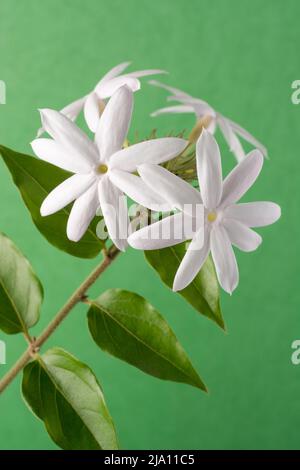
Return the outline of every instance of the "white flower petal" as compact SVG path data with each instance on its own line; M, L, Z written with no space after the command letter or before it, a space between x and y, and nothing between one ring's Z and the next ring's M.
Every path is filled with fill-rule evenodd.
M212 134L213 135L215 134L216 130L216 119L214 119L216 118L212 119L210 123L206 128L206 130Z
M112 183L107 176L100 180L98 187L99 199L102 212L109 235L114 244L122 251L124 251L128 245L127 240L128 234L129 220L127 210L126 198L120 190L115 186Z
M95 92L91 92L85 102L84 107L84 112L85 120L90 130L94 133L96 132L99 123L100 115L101 115L99 103L99 99Z
M185 92L176 88L166 85L156 80L151 80L147 82L150 83L148 84L162 88L179 97L186 98L191 98L191 96Z
M128 172L117 170L112 170L109 174L109 178L113 184L130 197L134 201L143 206L155 211L164 212L171 211L172 207L164 201L162 197L152 189L139 177Z
M99 159L97 149L94 143L90 141L84 132L62 113L49 109L40 110L43 126L53 139L60 143L64 147L68 153L72 153L74 159L83 164L89 165L89 169L96 165Z
M266 147L247 131L239 125L233 121L229 119L227 119L230 124L230 125L234 131L235 132L241 137L248 142L254 146L262 152L263 156L267 157L267 151Z
M226 230L229 237L231 243L238 248L243 251L248 252L256 250L260 244L261 244L262 240L261 236L251 229L245 225L238 221L234 219L228 219L224 218L222 223Z
M38 130L36 134L36 139L40 138L43 133L46 132L43 126L41 126Z
M95 175L92 173L85 175L79 175L75 174L66 180L58 186L47 196L42 205L40 209L41 216L47 216L52 214L58 211L66 206L84 193L95 181Z
M175 276L173 284L173 290L176 291L182 290L190 284L201 269L208 256L210 248L210 242L209 240L210 236L208 230L202 227L195 235L187 250L186 254L184 256Z
M238 285L239 277L239 273L235 255L225 228L221 225L217 225L211 230L210 245L212 256L216 269L218 279L221 286L225 291L231 294Z
M198 140L196 146L197 171L201 194L204 204L207 209L216 209L219 203L222 195L222 170L220 153L218 144L212 134L204 129L203 129L199 139Z
M213 118L215 118L215 113L214 111L209 105L195 102L193 105L194 111L197 117L200 118L205 116L209 116ZM185 102L188 103L190 102Z
M194 111L198 118L200 118L204 116L210 116L214 118L216 117L216 113L212 107L206 102L203 100L196 98L191 97L187 98L181 96L175 95L173 95L168 97L168 101L179 101L184 104L187 105L192 106Z
M103 99L111 97L120 87L126 86L134 92L139 90L141 85L139 80L133 77L129 77L124 75L122 76L116 77L101 84L96 86L95 91L99 98Z
M243 148L238 138L233 131L227 119L220 115L219 115L217 119L217 121L231 152L234 154L238 162L239 162L245 157L245 153Z
M130 72L122 76L124 76L138 78L140 78L146 76L161 74L166 74L169 72L159 69L147 69L149 70L145 70Z
M148 250L153 250L173 246L191 238L193 235L192 229L193 223L192 218L182 213L177 213L177 214L167 217L150 225L144 227L130 235L127 242L135 249Z
M261 227L269 225L274 223L280 218L281 214L281 210L280 206L272 202L261 201L255 202L235 204L227 207L224 211L225 217L235 219L239 221L245 225L249 227Z
M111 80L111 79L116 77L124 71L131 63L132 62L124 62L120 64L119 64L111 69L110 71L105 74L99 82L98 85L107 81Z
M67 235L70 240L76 242L80 240L85 233L96 214L96 212L100 204L99 203L97 183L94 183L91 187L78 198L75 201L73 205L68 219L67 228Z
M145 183L151 187L155 192L159 193L162 198L174 208L176 208L192 216L195 214L196 205L202 205L202 202L200 194L197 190L187 183L164 168L157 165L145 164L138 167L138 171Z
M39 138L30 143L35 154L41 159L58 167L70 172L75 173L86 173L90 172L90 166L87 161L75 159L73 154L71 154L58 142L48 138Z
M228 174L223 183L223 193L221 201L221 206L225 208L225 207L238 201L247 191L253 184L257 178L262 168L263 162L263 157L260 151L256 150L253 150Z
M118 89L109 101L104 110L101 116L95 136L95 141L100 152L101 161L107 162L114 153L120 150L126 138L131 119L133 108L133 92L126 86L121 87L123 88Z
M60 112L69 118L70 120L75 121L79 114L83 108L87 96L85 96L71 103L62 109ZM45 131L44 127L42 127L38 130L37 135L37 137L40 137Z
M88 95L85 96L71 103L60 110L60 112L73 121L76 119L83 108L85 102L88 96Z
M186 140L180 138L170 137L159 138L132 145L115 153L110 160L110 168L115 168L132 172L136 171L138 166L144 163L160 164L169 160L180 154L185 149L188 144Z
M176 106L172 106L159 109L155 111L150 114L151 117L155 117L162 114L167 114L194 113L194 109L192 106L188 105L178 105Z

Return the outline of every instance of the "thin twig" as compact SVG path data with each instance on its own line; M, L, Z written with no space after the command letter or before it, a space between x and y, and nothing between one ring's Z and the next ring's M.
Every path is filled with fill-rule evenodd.
M88 290L113 261L120 252L115 246L112 246L105 254L103 261L94 269L81 285L77 288L63 307L59 311L53 319L44 330L39 337L33 339L29 347L20 357L15 364L9 371L0 381L0 395L30 360L32 357L54 332L67 316L73 308L73 307L86 298L85 294Z

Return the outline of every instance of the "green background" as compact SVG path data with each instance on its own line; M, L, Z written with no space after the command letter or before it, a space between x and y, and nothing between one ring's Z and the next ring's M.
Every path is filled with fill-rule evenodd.
M89 91L108 69L124 60L133 60L133 70L160 66L171 73L162 80L204 99L249 130L267 146L270 156L256 185L248 194L248 200L274 200L282 206L283 214L280 223L262 230L264 242L257 252L251 254L239 253L240 285L231 297L222 292L222 305L227 327L227 335L192 309L185 301L162 286L156 274L145 262L142 253L128 249L92 289L95 296L110 286L133 290L146 297L165 315L208 386L210 393L206 395L189 386L159 381L99 351L91 341L87 332L84 306L78 307L47 344L63 346L93 368L103 386L108 404L123 448L166 449L251 449L300 448L300 368L291 364L291 341L300 337L299 238L300 107L291 103L291 82L300 78L299 44L300 40L299 23L300 5L298 0L151 0L109 0L0 0L0 78L7 83L7 104L0 107L0 142L19 151L30 152L29 142L33 139L39 124L38 107L59 108ZM0 226L18 245L31 261L45 288L45 301L40 325L34 329L37 334L96 263L70 257L49 245L34 227L5 166L0 161ZM0 398L0 449L55 449L42 426L31 414L19 397L20 377ZM144 78L142 91L136 94L135 115L131 131L138 129L142 137L158 126L161 133L190 127L194 123L191 116L165 116L152 119L148 113L165 104L166 92L147 85ZM7 341L7 366L0 366L2 376L24 348L23 338L6 336L0 333L0 339ZM234 160L219 134L226 172L234 165Z

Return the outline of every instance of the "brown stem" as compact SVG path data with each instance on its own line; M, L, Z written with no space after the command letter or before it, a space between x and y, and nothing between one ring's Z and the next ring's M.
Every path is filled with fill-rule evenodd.
M101 264L96 267L79 287L78 287L65 304L59 311L53 319L44 330L39 337L33 340L28 348L17 361L7 374L0 380L0 394L2 393L29 361L31 358L48 339L67 316L76 304L86 299L85 294L98 278L107 268L117 256L121 252L113 245L105 254L105 256Z

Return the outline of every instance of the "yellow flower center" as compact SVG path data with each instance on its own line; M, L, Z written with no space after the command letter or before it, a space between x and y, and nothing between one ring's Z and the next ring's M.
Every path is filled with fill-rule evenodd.
M99 174L103 174L107 173L108 169L107 165L105 164L100 164L97 169L97 171Z
M210 222L214 222L216 220L217 216L218 215L214 212L209 212L207 215L207 220Z

